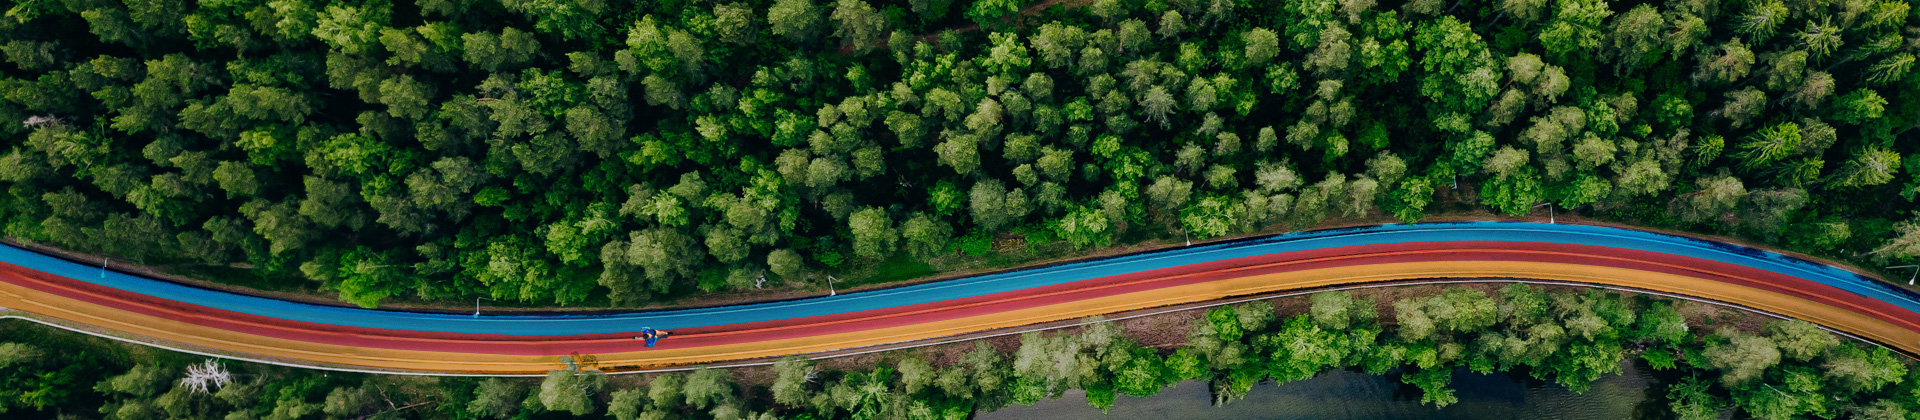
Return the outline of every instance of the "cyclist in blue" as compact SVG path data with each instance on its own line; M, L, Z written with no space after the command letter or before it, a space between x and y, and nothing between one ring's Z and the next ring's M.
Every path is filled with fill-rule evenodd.
M640 331L641 335L633 338L638 339L644 339L646 347L654 347L657 341L670 335L668 332L655 330L649 327L645 327Z

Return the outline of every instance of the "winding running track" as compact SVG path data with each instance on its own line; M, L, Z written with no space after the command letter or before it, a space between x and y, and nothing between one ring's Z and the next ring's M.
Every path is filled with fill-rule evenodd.
M211 290L112 272L12 247L0 247L0 306L147 337L230 352L337 365L445 373L528 374L558 368L560 355L594 355L603 368L652 368L826 351L933 338L1118 312L1285 290L1416 279L1510 278L1565 281L1635 288L1710 299L1807 320L1912 354L1920 354L1920 295L1846 270L1765 251L1698 239L1608 227L1527 223L1471 222L1375 226L1278 235L1064 264L837 296L706 308L612 314L481 316L362 309L297 303ZM632 338L642 326L675 332L652 349Z

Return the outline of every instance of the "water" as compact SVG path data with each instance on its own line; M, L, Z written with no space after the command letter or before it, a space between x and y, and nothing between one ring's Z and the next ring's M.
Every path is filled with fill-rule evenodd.
M1055 420L1090 419L1108 420L1123 419L1184 420L1211 419L1314 419L1318 420L1401 419L1492 419L1613 420L1639 418L1638 410L1665 408L1640 406L1650 404L1648 390L1657 380L1628 361L1620 375L1610 375L1595 382L1589 391L1578 395L1560 386L1499 373L1484 375L1463 371L1457 372L1452 383L1460 402L1440 409L1420 403L1418 390L1388 377L1345 371L1326 372L1311 379L1276 386L1269 382L1255 386L1246 398L1221 407L1211 406L1212 397L1205 382L1185 381L1145 399L1120 395L1109 413L1104 414L1086 403L1084 391L1073 391L1058 399L1040 402L1032 406L1012 406L977 416L982 420L1043 419Z

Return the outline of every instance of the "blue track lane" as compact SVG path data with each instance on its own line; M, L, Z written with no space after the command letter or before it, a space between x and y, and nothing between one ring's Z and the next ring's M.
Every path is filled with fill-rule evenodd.
M1463 222L1374 226L1285 234L1085 261L894 288L807 299L706 308L585 315L514 315L482 316L365 309L297 303L193 287L116 272L103 273L99 267L80 264L9 246L0 246L1 261L68 278L163 299L287 320L354 327L456 333L534 336L556 336L629 332L644 326L667 329L713 326L835 314L944 301L1149 270L1242 257L1304 250L1398 243L1442 241L1506 241L1614 247L1679 255L1736 264L1799 277L1920 312L1920 295L1846 270L1762 250L1678 236L1597 226L1496 222Z

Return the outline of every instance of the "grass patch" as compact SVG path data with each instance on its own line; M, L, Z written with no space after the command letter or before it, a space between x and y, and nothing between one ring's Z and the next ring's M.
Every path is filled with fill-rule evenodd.
M850 288L863 285L888 283L914 279L928 276L940 272L931 265L904 253L898 253L892 257L874 264L866 270L870 274L850 279L838 286Z
M204 266L194 265L174 268L166 271L168 274L220 284L273 292L296 292L309 293L317 290L316 283L300 277L282 276L264 276L257 270L223 266Z

